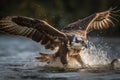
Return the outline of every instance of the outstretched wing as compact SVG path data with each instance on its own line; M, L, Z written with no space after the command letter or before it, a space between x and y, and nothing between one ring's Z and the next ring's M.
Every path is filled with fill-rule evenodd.
M79 20L70 24L65 27L64 27L62 31L65 32L71 33L69 32L78 33L82 33L85 37L90 31L94 30L98 30L108 28L114 26L114 24L112 20L112 19L117 20L112 16L117 14L114 14L118 11L113 11L113 9L110 9L106 11L93 14L81 20Z
M63 40L63 38L67 37L66 36L65 34L59 31L51 26L46 22L42 20L34 19L26 17L11 16L8 16L4 17L0 17L0 30L11 34L16 35L25 36L32 39L37 42L39 42L44 45L46 45L44 46L48 49L54 49L58 44L59 43Z

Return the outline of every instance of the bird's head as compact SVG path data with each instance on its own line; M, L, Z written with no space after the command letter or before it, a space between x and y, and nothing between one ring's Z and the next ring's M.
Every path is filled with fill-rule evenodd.
M72 48L79 49L83 48L87 48L88 44L88 40L85 39L79 35L75 35L75 37L74 35L71 41L71 44L70 44Z

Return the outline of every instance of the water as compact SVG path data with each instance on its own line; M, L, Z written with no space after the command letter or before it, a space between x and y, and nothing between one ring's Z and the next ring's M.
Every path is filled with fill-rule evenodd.
M118 69L114 70L97 72L98 71L76 71L68 72L52 70L46 69L45 71L43 67L44 63L39 63L33 58L37 56L38 56L40 51L44 52L48 52L49 50L47 51L41 46L38 44L29 39L24 38L20 37L0 35L0 80L120 80L120 70ZM90 38L90 40L97 46L92 46L90 50L86 50L82 52L87 54L82 54L82 58L87 65L99 65L106 64L110 63L113 59L118 58L120 58L120 48L119 43L120 45L120 39L118 38L103 38L105 39L99 38ZM101 43L100 44L100 45L97 44Z

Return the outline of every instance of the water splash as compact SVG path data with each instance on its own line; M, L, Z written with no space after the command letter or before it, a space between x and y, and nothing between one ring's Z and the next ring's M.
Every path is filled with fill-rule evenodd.
M80 54L82 59L88 68L89 67L98 67L110 65L111 61L116 58L116 54L118 53L114 54L116 53L113 54L113 52L111 48L108 44L101 41L99 44L94 44L91 42L90 41L89 47L83 50Z
M83 60L85 64L92 66L95 65L93 66L98 65L102 65L100 64L104 65L102 64L108 64L110 61L108 57L107 56L107 51L104 51L100 49L102 48L97 48L94 46L90 46L90 47L82 51L81 55Z
M32 43L31 40L27 39L23 39L19 38L16 39L16 36L15 38L5 37L4 36L0 38L0 63L3 64L3 63L6 64L25 64L24 67L25 68L29 68L40 67L45 65L47 65L39 62L36 62L35 57L39 56L39 52L42 52L40 51L47 53L48 51L48 54L51 53L50 50L46 50L41 46L38 44ZM92 42L93 41L97 43L91 44L90 43L89 48L83 50L80 54L82 58L82 59L87 66L89 67L105 65L108 65L113 59L120 58L119 49L120 51L119 43L119 39L113 39L113 40L108 38L108 39L105 40L107 41L111 41L112 44L114 42L113 46L115 47L108 47L110 46L108 42L107 45L105 42L101 42L102 40L100 39L92 38ZM9 42L7 41L9 38ZM104 39L103 41L105 41Z

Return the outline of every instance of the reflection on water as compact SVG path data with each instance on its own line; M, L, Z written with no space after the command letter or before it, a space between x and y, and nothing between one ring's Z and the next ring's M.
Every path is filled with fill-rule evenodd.
M41 46L34 42L28 39L19 37L11 36L4 36L0 35L0 80L38 80L42 79L49 80L86 80L119 80L120 78L120 70L109 71L105 72L96 73L90 72L72 72L54 71L47 70L45 71L42 67L43 64L44 66L44 63L39 63L35 61L34 57L36 57L40 51L44 52L47 50L44 50ZM119 43L120 45L120 39L118 38L113 39L111 38L104 38L106 39L98 38L93 38L89 39L95 44L98 46L90 48L91 51L87 50L86 49L83 53L87 52L86 54L82 54L82 57L86 64L92 65L95 64L106 64L110 62L115 58L119 58L120 56L120 48ZM98 45L99 43L101 45ZM97 51L96 48L96 47L97 47ZM109 56L108 54L109 52Z

